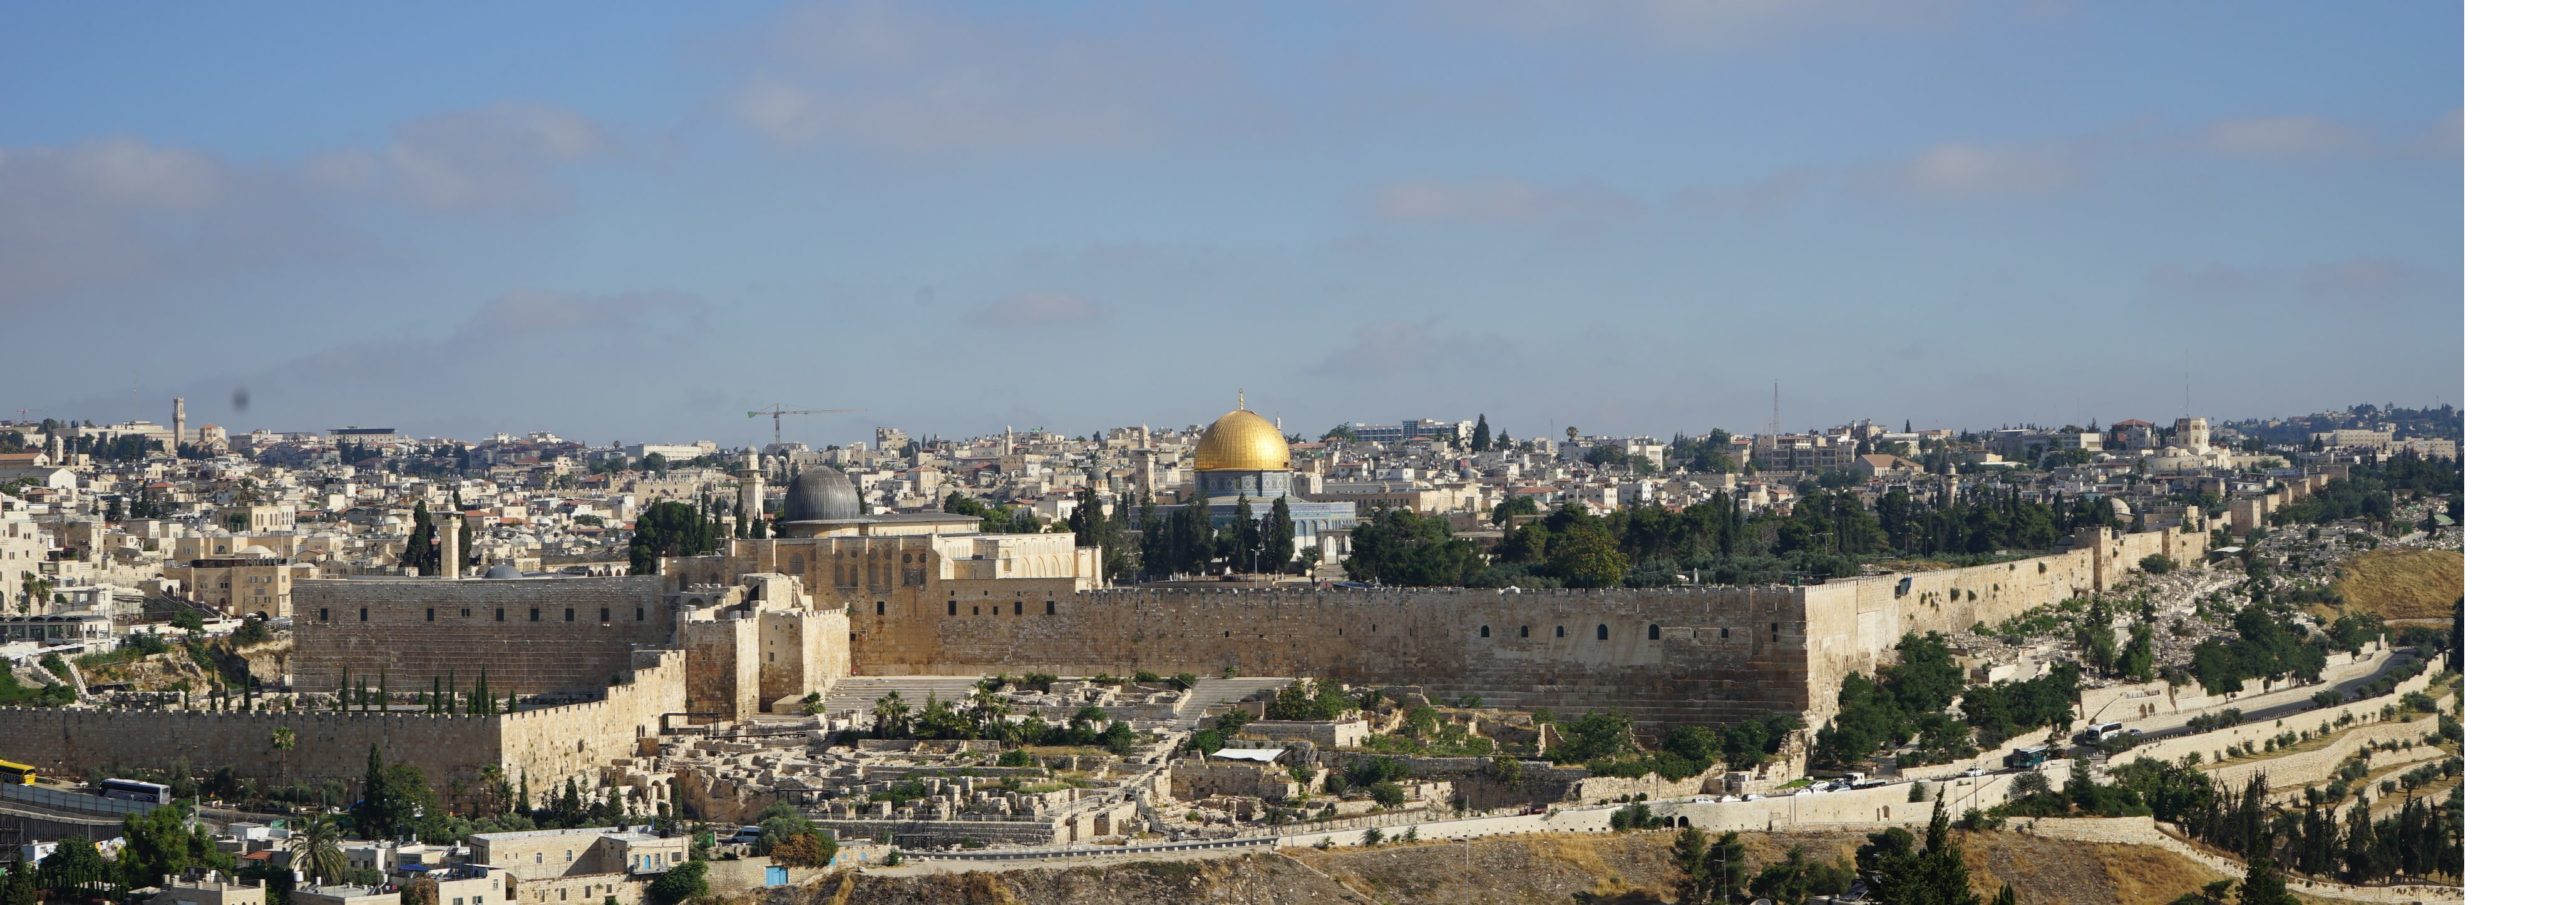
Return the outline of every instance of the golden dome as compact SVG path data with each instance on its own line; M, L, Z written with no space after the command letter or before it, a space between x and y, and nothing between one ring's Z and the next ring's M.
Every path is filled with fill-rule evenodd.
M1288 443L1276 426L1252 411L1240 408L1219 418L1201 436L1196 450L1194 467L1196 471L1285 471L1290 469L1290 452Z

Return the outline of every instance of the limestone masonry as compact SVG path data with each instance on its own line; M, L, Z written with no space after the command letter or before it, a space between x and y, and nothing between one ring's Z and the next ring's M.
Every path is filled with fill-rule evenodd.
M260 780L356 776L374 743L448 782L496 765L541 787L601 770L674 721L734 721L777 708L848 674L1157 673L1316 675L1359 683L1417 685L1438 696L1478 695L1494 705L1566 714L1612 707L1647 725L1730 722L1779 711L1826 720L1841 677L1886 663L1905 632L1958 632L2104 587L2156 552L2186 564L2204 556L2206 533L2173 528L2139 534L2084 531L2067 552L1966 568L1839 580L1815 586L1584 591L1465 589L1076 590L1074 578L981 579L943 558L971 553L956 542L733 541L731 555L679 560L669 577L313 580L299 587L294 682L302 690L333 690L346 674L408 696L446 678L467 690L485 673L493 694L546 695L546 706L495 717L0 709L0 737L46 740L28 749L49 769L70 771L100 765L228 764ZM274 743L279 728L297 736L291 751Z

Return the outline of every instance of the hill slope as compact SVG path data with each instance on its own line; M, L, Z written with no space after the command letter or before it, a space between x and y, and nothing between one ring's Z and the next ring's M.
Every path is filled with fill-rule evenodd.
M2388 620L2413 619L2451 619L2455 601L2464 594L2464 554L2458 551L2424 549L2374 550L2346 562L2336 587L2348 610L2374 613Z
M1175 905L1194 903L1366 902L1458 905L1571 902L1643 905L1672 902L1679 878L1670 856L1672 831L1608 835L1558 835L1260 854L1232 859L893 877L850 875L810 887L773 890L759 905L850 905L854 903L1004 905L1020 903ZM2004 881L2016 887L2022 901L2041 903L2162 905L2219 877L2198 864L2156 847L2071 841L2012 833L1962 834L1977 886L1987 898ZM1860 832L1745 834L1752 870L1782 858L1789 847L1803 844L1815 858L1849 858L1864 836Z

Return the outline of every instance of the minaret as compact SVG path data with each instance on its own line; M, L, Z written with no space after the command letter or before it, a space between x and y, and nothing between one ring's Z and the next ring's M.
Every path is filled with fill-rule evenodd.
M741 518L752 521L762 517L764 506L764 478L759 466L759 456L752 448L745 453L745 466L741 478L738 504Z
M176 453L179 446L185 443L186 420L185 405L183 397L174 397L173 402L173 410L171 452Z
M461 578L461 546L459 542L460 531L463 515L457 511L441 511L433 514L438 522L437 528L439 535L439 577L450 580Z

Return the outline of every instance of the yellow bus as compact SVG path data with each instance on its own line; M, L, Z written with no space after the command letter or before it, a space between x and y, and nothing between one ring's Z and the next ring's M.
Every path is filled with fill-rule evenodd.
M35 783L36 768L28 765L0 759L0 783L11 784L31 785Z

